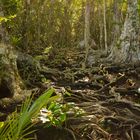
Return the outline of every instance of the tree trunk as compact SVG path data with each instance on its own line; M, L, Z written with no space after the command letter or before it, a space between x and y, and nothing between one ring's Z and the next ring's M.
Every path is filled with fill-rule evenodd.
M99 48L103 50L103 30L102 17L102 7L99 3L98 11L99 23L100 36L99 41Z
M26 96L23 92L24 90L22 89L23 85L23 84L18 72L16 60L17 58L12 46L1 43L0 46L0 107L4 107L8 106L12 103L16 104L17 103L22 101Z
M85 46L86 50L85 54L85 58L82 68L85 69L88 55L89 49L90 47L89 43L90 37L90 7L91 9L90 5L90 1L88 0L86 1L85 10L85 23L84 38Z
M138 1L136 0L128 0L128 6L126 18L125 20L123 29L119 40L117 46L120 48L113 47L117 50L113 50L112 56L115 57L114 61L117 62L127 63L138 64L140 63L140 55L139 32L139 23L138 6Z
M25 97L30 95L31 91L23 90L22 87L24 87L24 84L23 84L19 74L18 72L17 65L17 56L15 52L13 47L11 45L7 45L6 42L8 42L8 35L5 28L0 23L0 32L1 36L0 43L0 108L2 112L4 108L7 109L11 107L11 104L13 108L13 105L23 101L24 98L25 100ZM4 16L2 9L0 9L0 15ZM25 93L29 93L30 94L25 94Z
M104 40L105 44L104 42L105 46L105 51L107 52L108 51L107 42L107 33L106 20L106 0L103 0L103 12L104 10L103 14L104 28Z
M11 111L15 108L17 104L22 102L24 101L26 97L31 95L32 91L35 91L37 88L36 89L26 90L21 78L19 74L19 71L17 67L17 62L21 64L22 64L24 56L22 53L16 52L16 50L10 45L8 45L6 38L8 38L8 35L5 34L5 27L4 29L1 25L0 27L1 34L0 47L0 112L2 112L6 110ZM33 65L36 69L36 63L32 63L32 60L28 59L31 58L26 56L26 61L30 61L31 61L29 64Z
M0 42L5 42L9 40L8 35L7 37L7 33L2 26L1 22L0 25ZM4 17L4 14L2 10L3 10L1 6L0 7L0 17Z
M124 28L120 38L120 42L121 52L122 56L121 56L123 61L127 62L131 62L136 63L134 62L140 61L140 53L139 38L138 40L139 34L139 23L138 6L138 1L136 0L128 0L128 10L125 21L124 26Z
M18 72L16 61L16 55L13 50L12 46L8 45L0 44L0 65L1 63L0 72L1 72L0 76L1 84L3 84L3 81L7 86L7 88L11 90L10 96L14 96L13 95L21 92L21 85L23 85L19 75ZM0 92L0 96L2 96L1 94Z
M19 74L19 72L17 66L17 54L15 50L12 46L8 44L9 40L8 31L7 33L6 28L3 27L1 23L0 26L0 112L5 110L2 109L6 109L10 110L11 106L13 109L17 103L21 103L25 98L31 94L32 90L24 90L25 87ZM0 14L3 18L4 17L4 13L2 8L0 5Z
M115 42L116 44L117 39L120 35L121 31L120 28L120 12L118 8L119 7L119 3L118 0L114 0L113 11L113 20L114 26L112 31L113 41L113 46Z

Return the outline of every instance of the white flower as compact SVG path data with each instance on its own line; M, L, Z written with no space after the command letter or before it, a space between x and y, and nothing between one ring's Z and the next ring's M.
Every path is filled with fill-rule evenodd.
M43 108L39 111L42 112L46 112L49 111L45 108Z
M42 121L42 123L50 122L50 120L49 119L42 116L41 117L37 117Z
M42 108L40 111L40 115L44 117L46 117L52 114L52 111L45 109L47 108Z

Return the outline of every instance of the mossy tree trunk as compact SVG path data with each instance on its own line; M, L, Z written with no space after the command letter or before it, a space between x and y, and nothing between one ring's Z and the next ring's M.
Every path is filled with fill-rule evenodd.
M140 62L140 53L139 38L138 40L139 34L139 23L138 6L138 1L136 0L128 0L128 11L126 17L125 23L124 24L124 28L120 38L121 44L120 44L121 46L120 47L122 48L121 51L122 56L121 56L123 61L130 62L137 62L139 60Z
M18 71L16 61L16 54L15 54L12 46L3 44L1 42L0 47L0 73L1 87L3 83L6 86L8 86L4 88L8 88L10 92L9 95L10 97L14 95L15 94L19 94L21 91L21 86L22 84L23 86L22 81L18 73ZM0 93L0 96L5 96L3 95L1 94L8 94L6 93Z
M113 61L121 63L139 63L140 61L140 51L139 34L139 23L138 6L138 1L136 0L128 0L128 6L126 18L124 24L120 38L113 50L113 51L110 56L111 56L110 59L111 57Z
M25 97L30 95L30 94L29 91L23 89L24 85L22 82L22 80L18 72L17 65L17 57L15 52L12 46L1 43L0 44L0 108L10 108L8 107L12 105L10 104L16 104L22 102L25 98ZM28 92L29 94L27 94Z
M30 95L31 92L26 90L23 90L24 85L20 76L18 72L17 63L17 56L15 51L13 47L7 43L9 39L8 37L8 33L7 33L5 28L0 23L0 108L2 112L3 108L6 108L4 109L10 108L11 104L16 104L23 101L24 98L25 100L25 97ZM0 8L0 15L3 16L4 16L1 6ZM25 94L25 93L29 93L29 94Z

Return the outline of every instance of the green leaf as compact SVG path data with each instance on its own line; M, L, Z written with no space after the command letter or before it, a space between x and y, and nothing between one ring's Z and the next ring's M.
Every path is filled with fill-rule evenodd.
M62 113L60 116L61 123L62 122L66 121L66 113Z
M2 128L4 124L4 122L0 122L0 128Z

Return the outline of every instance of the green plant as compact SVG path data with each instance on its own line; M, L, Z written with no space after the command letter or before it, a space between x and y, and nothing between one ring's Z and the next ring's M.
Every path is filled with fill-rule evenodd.
M38 116L37 115L41 108L47 104L51 101L53 101L59 98L59 96L58 95L54 96L52 96L52 94L54 91L54 89L52 88L39 97L36 101L33 102L32 96L27 98L25 102L23 104L21 108L21 109L20 113L16 113L18 112L16 111L9 116L6 122L1 122L0 127L1 125L0 132L0 139L3 140L23 140L27 139L27 138L24 137L34 132L34 130L29 130L34 124L35 123L31 123L32 118L36 116ZM34 138L29 138L28 139L32 139ZM32 101L33 103L32 105Z
M42 108L40 111L39 117L38 117L44 124L45 122L47 127L50 126L61 126L66 120L69 116L77 117L81 116L85 113L84 110L78 107L77 107L75 103L68 103L64 104L58 103L56 101L52 101L54 102L51 102L47 108Z

